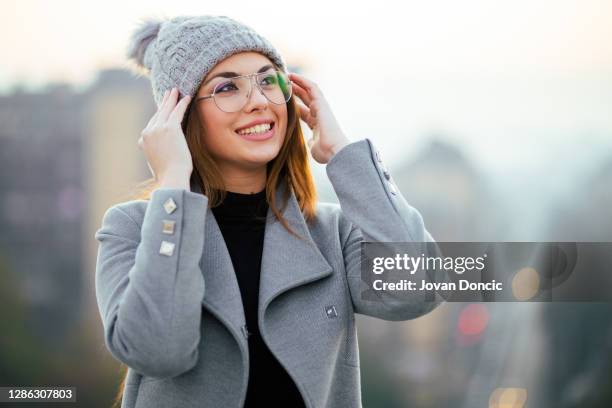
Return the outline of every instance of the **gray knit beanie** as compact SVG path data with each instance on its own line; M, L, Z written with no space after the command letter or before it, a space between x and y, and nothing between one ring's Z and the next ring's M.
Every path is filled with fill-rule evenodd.
M206 75L217 63L234 54L245 51L256 51L265 55L282 70L286 72L287 68L281 56L271 43L248 26L226 16L203 15L205 16L181 16L166 20L146 19L132 34L127 51L127 58L135 63L139 69L144 70L150 78L155 102L160 105L165 91L174 87L178 88L181 97L185 95L194 96Z

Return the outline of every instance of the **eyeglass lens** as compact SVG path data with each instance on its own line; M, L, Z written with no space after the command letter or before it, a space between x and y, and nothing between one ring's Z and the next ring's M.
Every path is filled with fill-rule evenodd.
M237 78L230 78L221 82L215 86L213 93L214 100L219 109L226 112L235 112L241 110L247 102L251 91L251 77L239 77ZM270 71L256 75L255 79L264 96L271 102L275 104L282 104L290 100L292 90L290 82L286 74L280 71Z

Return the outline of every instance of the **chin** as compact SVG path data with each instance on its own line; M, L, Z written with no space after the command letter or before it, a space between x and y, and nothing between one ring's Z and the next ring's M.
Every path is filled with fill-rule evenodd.
M273 160L278 154L278 149L274 149L270 148L272 149L263 150L259 152L251 152L244 157L244 161L258 166L264 165Z
M280 152L281 146L276 140L272 139L269 142L259 143L260 142L254 143L247 142L247 144L242 146L243 157L246 161L260 163L266 163L274 159Z

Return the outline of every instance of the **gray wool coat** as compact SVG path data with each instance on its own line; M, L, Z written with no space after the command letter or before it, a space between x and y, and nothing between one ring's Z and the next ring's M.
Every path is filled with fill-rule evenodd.
M200 189L192 183L191 190L162 188L154 191L149 201L135 200L116 204L107 210L95 237L99 243L95 279L97 302L104 329L104 341L111 354L129 367L122 403L122 408L217 407L243 407L249 374L248 335L240 293L230 257L217 223ZM394 184L377 151L368 138L348 144L334 155L325 168L340 204L318 203L316 222L307 225L292 192L284 214L292 229L305 239L301 240L291 235L270 213L266 225L261 268L258 322L264 341L295 382L308 408L361 407L360 365L354 315L358 313L392 321L412 319L431 311L440 301L427 301L415 293L410 302L400 301L383 291L377 301L362 299L361 294L367 287L360 275L361 241L392 242L433 241L419 213L409 205ZM279 204L283 189L276 193Z

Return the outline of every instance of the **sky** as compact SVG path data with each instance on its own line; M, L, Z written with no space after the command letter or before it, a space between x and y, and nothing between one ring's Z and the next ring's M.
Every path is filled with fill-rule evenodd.
M272 1L258 2L235 0L223 7L222 2L137 0L129 1L110 0L98 3L69 0L55 1L23 0L3 3L3 22L0 26L0 47L3 51L0 78L3 87L16 80L31 83L59 80L83 83L100 67L120 65L125 62L123 56L129 34L140 18L154 16L160 17L184 14L225 14L247 23L266 36L288 57L312 59L314 65L329 65L337 69L346 63L345 58L384 61L413 75L424 75L435 78L445 74L467 74L490 75L511 73L515 76L546 73L555 76L567 74L599 74L612 72L612 2L604 0L529 0L501 1L482 0L450 1L381 1L364 3L343 1L318 1L300 2ZM358 67L350 66L351 70L370 71L364 60Z
M54 81L65 81L83 89L95 79L95 73L102 68L127 66L124 55L130 32L144 17L171 17L183 14L224 14L248 24L270 40L280 50L287 62L304 66L304 73L319 84L344 130L354 138L376 137L391 160L405 160L433 133L457 143L484 166L512 169L519 151L524 163L539 164L543 154L572 155L582 139L595 146L588 156L608 146L612 128L612 1L602 0L524 0L504 1L480 0L378 1L374 2L324 1L292 2L235 0L231 2L111 0L100 2L23 0L3 3L0 45L3 55L0 67L0 92L7 92L18 83L33 89Z

